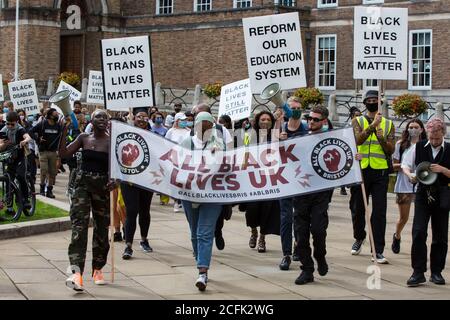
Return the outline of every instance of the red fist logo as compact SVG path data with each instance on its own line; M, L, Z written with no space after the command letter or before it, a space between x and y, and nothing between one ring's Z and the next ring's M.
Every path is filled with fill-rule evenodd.
M332 172L338 171L338 167L340 162L341 156L338 150L334 149L333 149L325 152L323 159L329 171Z
M130 167L134 161L138 158L139 154L139 150L137 146L136 145L128 144L122 148L122 161L123 165Z

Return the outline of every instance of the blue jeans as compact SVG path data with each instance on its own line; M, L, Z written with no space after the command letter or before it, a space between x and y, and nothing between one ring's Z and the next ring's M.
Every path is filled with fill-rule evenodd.
M280 206L280 234L283 256L292 255L292 245L293 223L293 198L288 198L279 200Z
M197 263L197 268L209 268L212 254L212 249L216 223L218 218L222 210L222 205L216 204L202 204L197 208L192 208L192 202L186 201L181 201L190 227L192 245Z

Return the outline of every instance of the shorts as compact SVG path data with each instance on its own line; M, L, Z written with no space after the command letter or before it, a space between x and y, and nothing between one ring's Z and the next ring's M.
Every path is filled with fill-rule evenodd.
M397 193L396 196L396 203L400 205L407 204L411 204L415 199L415 194L413 193Z

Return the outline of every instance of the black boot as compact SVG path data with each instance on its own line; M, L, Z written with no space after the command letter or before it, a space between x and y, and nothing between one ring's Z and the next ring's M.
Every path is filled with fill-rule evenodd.
M54 199L55 197L53 193L52 192L53 186L47 186L47 191L45 195L45 196L49 198L53 198Z
M45 184L40 184L40 190L39 194L43 196L45 196Z

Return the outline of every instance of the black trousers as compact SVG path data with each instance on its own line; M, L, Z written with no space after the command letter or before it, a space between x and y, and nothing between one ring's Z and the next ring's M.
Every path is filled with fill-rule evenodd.
M369 196L372 195L372 209L371 222L374 239L376 253L382 254L384 252L385 242L386 220L387 202L387 193L389 181L388 170L376 170L371 168L367 168L362 170L367 200L369 202ZM356 240L363 240L366 238L365 223L365 210L362 193L361 186L351 186L350 211L351 209L353 228L353 235Z
M298 251L302 270L313 272L314 270L314 262L311 256L312 251L310 245L310 234L312 235L313 241L314 253L313 255L316 260L323 259L326 254L326 239L328 223L328 209L331 190L302 196L295 197L293 201L294 209L293 218L294 216L294 226L298 244Z
M448 233L449 211L439 208L439 202L429 205L426 194L427 193L419 192L416 194L415 209L412 232L412 241L411 258L412 266L415 272L423 273L427 271L427 232L429 220L431 219L432 239L430 257L430 268L432 273L440 273L444 269L448 247Z
M139 215L139 224L142 238L147 238L151 220L150 211L150 207L153 195L153 192L148 191L137 187L131 186L126 183L121 183L121 189L126 209L125 234L125 242L132 245L136 229L136 220Z

